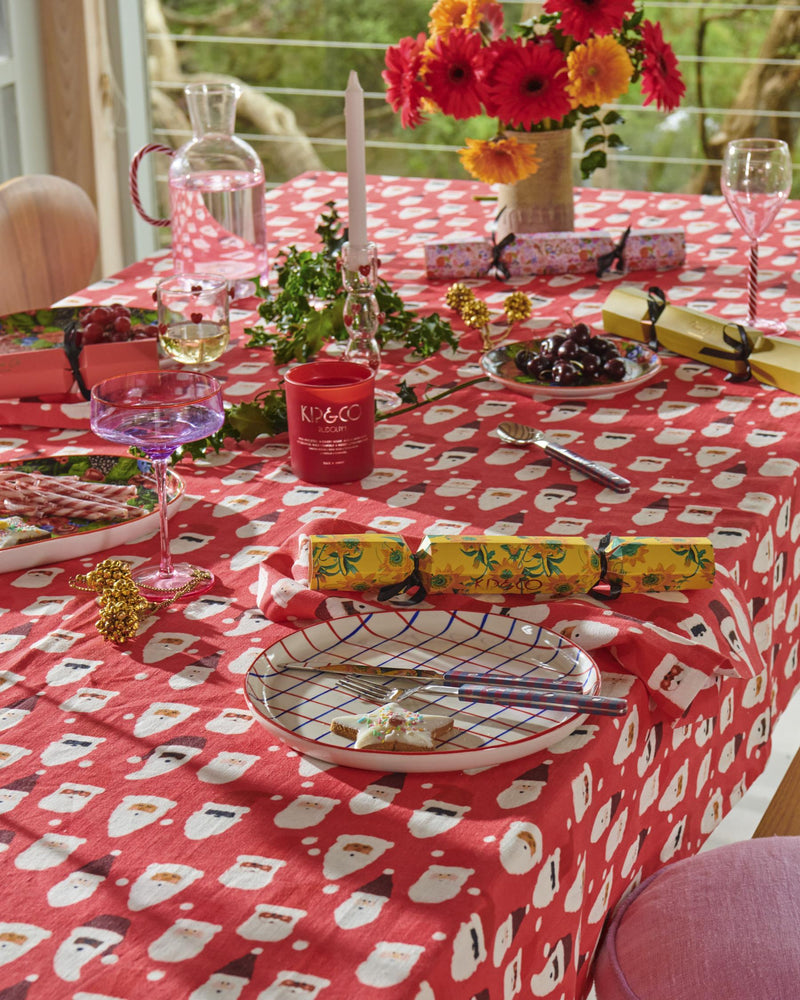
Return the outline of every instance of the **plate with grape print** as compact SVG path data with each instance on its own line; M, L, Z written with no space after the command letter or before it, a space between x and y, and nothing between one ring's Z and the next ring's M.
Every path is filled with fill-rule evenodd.
M0 317L0 355L23 350L33 350L50 348L62 345L64 341L64 333L71 324L76 323L83 344L124 341L134 339L155 338L157 334L157 313L153 310L132 308L117 303L103 306L95 305L59 307L19 312Z
M85 556L136 541L159 530L159 515L156 488L150 461L126 456L91 454L29 459L0 464L0 573L17 571ZM170 517L179 509L185 486L179 476L170 470L168 478L168 513ZM133 517L123 510L104 510L102 504L131 506Z
M514 391L540 399L563 399L608 398L638 388L652 378L663 367L659 356L644 344L622 338L592 334L588 326L580 323L568 330L559 328L544 333L529 341L508 343L487 352L481 359L482 368L489 377Z

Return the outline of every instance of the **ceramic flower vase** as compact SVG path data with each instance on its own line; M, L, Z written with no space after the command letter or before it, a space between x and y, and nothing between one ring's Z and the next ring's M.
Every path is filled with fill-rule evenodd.
M508 185L498 185L497 224L496 237L498 241L509 233L525 233L567 231L574 229L574 197L572 167L572 129L562 129L537 133L511 132L519 143L534 144L541 163L536 173L521 181Z

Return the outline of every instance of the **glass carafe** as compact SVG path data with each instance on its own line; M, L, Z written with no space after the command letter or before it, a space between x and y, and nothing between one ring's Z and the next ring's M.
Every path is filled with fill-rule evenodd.
M176 273L212 272L225 276L240 294L248 279L258 276L266 279L268 268L265 209L265 179L263 165L252 147L234 134L236 104L241 91L237 85L230 83L191 83L184 88L194 137L175 152L164 146L148 145L138 152L131 165L131 191L135 206L146 220L157 225L171 225L173 265ZM163 151L172 156L169 172L170 220L153 220L142 211L136 186L138 164L144 152Z

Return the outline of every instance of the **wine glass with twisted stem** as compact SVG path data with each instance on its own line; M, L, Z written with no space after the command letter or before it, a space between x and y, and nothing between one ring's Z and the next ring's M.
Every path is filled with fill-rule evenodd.
M214 578L211 572L186 563L173 563L170 551L168 527L167 461L179 445L198 440L214 433L222 426L224 415L221 386L215 378L200 372L183 370L155 370L131 373L109 378L95 385L91 391L90 420L92 429L98 436L117 443L139 448L151 461L156 482L160 520L160 560L158 564L147 565L134 572L133 577L145 597L190 597L205 591L212 585Z
M784 323L767 320L758 320L758 267L759 241L773 222L791 190L792 164L788 146L783 140L749 138L730 141L725 147L721 177L721 189L732 213L750 241L750 253L748 273L748 325L764 332L781 334L787 330Z

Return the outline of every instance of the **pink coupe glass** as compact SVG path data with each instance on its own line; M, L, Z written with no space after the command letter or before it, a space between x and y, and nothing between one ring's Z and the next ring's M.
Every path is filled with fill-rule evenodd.
M101 437L119 444L137 447L152 461L159 501L161 554L159 565L148 565L133 573L133 578L145 596L165 598L180 590L180 597L190 597L209 589L214 579L212 572L186 563L173 564L170 552L168 529L167 460L179 445L201 439L216 432L224 421L224 412L220 383L210 375L184 370L158 370L126 374L104 380L93 387L90 406L92 430Z

